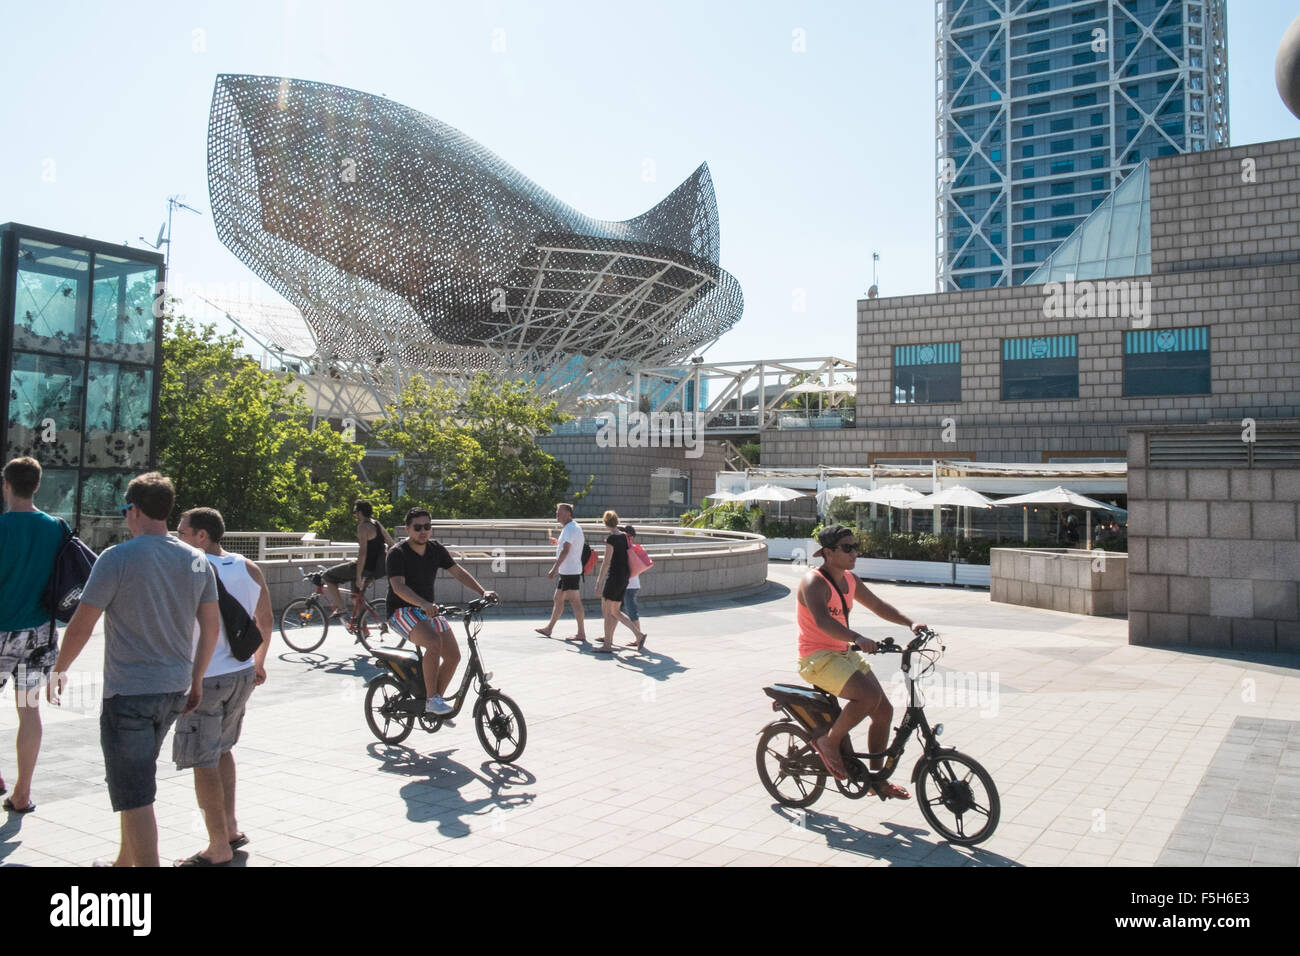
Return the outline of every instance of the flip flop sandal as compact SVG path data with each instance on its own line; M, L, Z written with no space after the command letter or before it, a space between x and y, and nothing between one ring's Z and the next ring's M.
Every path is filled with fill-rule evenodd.
M226 867L230 861L221 862L221 863L214 862L201 855L201 853L197 853L183 860L179 860L174 863L174 867Z
M16 808L13 804L11 799L7 798L3 802L3 809L14 814L25 814L30 813L36 810L36 805L30 802L25 808Z
M904 788L891 783L886 782L878 788L873 788L873 793L888 799L911 799L911 794Z
M599 654L612 654L615 648L596 645L598 646L593 647L593 652Z
M232 849L232 850L241 848L249 843L250 841L247 835L241 832L228 842Z
M810 741L811 745L822 761L828 772L837 780L847 780L847 775L836 771L828 760L826 754L819 745L817 740Z

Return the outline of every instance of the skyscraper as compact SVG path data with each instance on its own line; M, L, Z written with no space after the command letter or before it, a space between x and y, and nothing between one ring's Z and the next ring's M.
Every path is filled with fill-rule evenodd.
M939 291L1021 284L1145 158L1228 146L1226 0L936 0L938 194L937 199L937 287Z

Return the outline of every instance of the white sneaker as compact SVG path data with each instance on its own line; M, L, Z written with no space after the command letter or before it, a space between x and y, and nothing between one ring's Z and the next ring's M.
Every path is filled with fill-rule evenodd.
M431 713L439 716L443 716L452 713L454 708L450 705L440 696L436 695L427 699L426 706L426 713Z

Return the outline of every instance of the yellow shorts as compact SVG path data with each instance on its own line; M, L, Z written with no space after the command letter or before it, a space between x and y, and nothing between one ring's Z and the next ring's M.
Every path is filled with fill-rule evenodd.
M808 682L838 697L845 686L854 673L870 674L871 667L855 648L841 652L826 650L817 651L798 660L798 673Z

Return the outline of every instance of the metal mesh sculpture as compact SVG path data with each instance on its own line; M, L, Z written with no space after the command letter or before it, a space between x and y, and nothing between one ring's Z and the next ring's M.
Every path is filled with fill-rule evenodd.
M703 164L663 201L639 217L619 223L591 219L561 202L485 148L444 123L402 105L345 88L277 77L220 75L216 81L209 122L208 161L211 204L219 237L236 255L301 311L317 339L318 353L332 362L391 363L398 385L406 372L461 373L481 369L533 378L556 391L597 388L637 364L664 364L684 359L738 322L744 304L738 282L719 266L719 225L711 178Z

